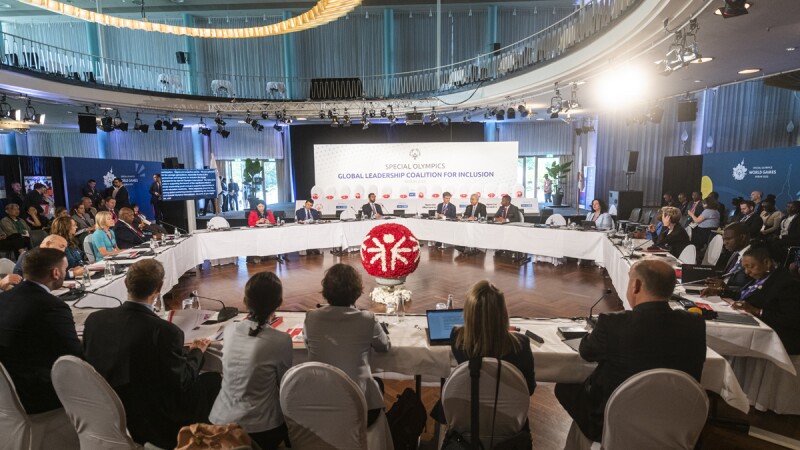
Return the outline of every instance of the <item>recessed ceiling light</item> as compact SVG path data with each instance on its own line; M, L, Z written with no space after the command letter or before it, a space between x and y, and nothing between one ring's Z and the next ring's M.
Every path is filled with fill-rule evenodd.
M535 119L538 121L542 121L545 119L541 117L539 117Z
M744 12L741 12L739 2L740 1L726 1L726 6L724 6L715 10L714 14L719 16L723 16L723 11L727 12L726 13L726 17L733 17L744 14L747 14L747 10L749 10L752 5L748 2L744 2Z
M712 61L715 58L711 57L700 57L702 58L698 58L691 61L692 64L700 64Z
M704 81L702 80L694 80L694 83L701 83Z
M761 71L763 69L757 68L750 68L752 69L747 69L741 70L737 73L741 74L751 74L756 73Z
M788 47L787 46L786 51L795 51L796 49L796 47Z
M11 8L11 5L7 3L0 2L0 8Z

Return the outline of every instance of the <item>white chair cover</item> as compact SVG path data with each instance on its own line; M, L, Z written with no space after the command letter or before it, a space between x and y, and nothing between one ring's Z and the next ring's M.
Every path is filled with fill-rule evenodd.
M391 432L385 413L381 410L379 417L371 427L367 428L367 448L371 450L394 450Z
M231 82L227 80L212 80L211 85L212 94L216 96L231 97L235 97L233 86Z
M594 442L583 434L576 422L573 421L568 433L564 448L564 450L601 450L601 446L599 442Z
M690 225L685 227L685 229L689 238L691 239L692 235L693 226L692 228L691 224L692 226L691 222Z
M342 211L342 213L339 218L342 220L355 220L356 218L356 212L355 212L351 209L346 209Z
M530 397L525 379L516 367L502 360L502 366L493 441L496 443L520 430L526 421ZM459 365L449 377L442 390L442 403L448 427L469 436L470 426L470 394L471 382L468 361ZM497 376L497 360L493 358L484 358L481 366L479 396L480 400L480 416L479 423L481 438L484 448L489 448L492 432L491 428L494 410L495 392Z
M0 258L0 274L6 275L9 274L13 273L13 270L15 266L15 262L11 260L6 258L2 258L1 260Z
M31 425L27 415L19 400L12 380L2 364L0 364L0 435L4 437L0 441L0 450L14 450L30 448L31 442Z
M52 381L57 394L78 434L81 450L118 450L141 449L142 447L135 443L127 432L125 411L117 395L104 379L89 364L74 356L62 356L54 364L52 371Z
M705 254L702 264L705 265L715 265L719 258L723 248L723 240L721 235L715 235L710 241Z
M308 362L293 367L284 375L280 388L280 402L289 432L290 440L294 448L327 450L344 449L368 449L366 423L367 410L364 396L360 388L340 369L326 364L315 362Z
M780 368L770 361L762 358L734 357L730 361L733 370L744 392L752 405L759 411L771 410L779 414L787 414L800 415L800 376L793 375L789 372ZM796 372L800 375L800 355L789 355Z
M695 380L684 372L668 369L654 369L639 373L631 377L616 389L607 402L605 413L602 448L608 450L661 448L666 449L693 449L706 421L709 401L703 387Z
M566 226L566 219L560 214L553 214L547 218L545 223L548 225L562 226Z
M611 205L609 208L608 213L613 216L617 216L618 211L616 205Z
M96 261L93 249L92 234L90 234L83 240L83 249L88 261L91 263L97 262Z
M681 253L678 258L682 263L687 264L696 264L696 247L692 244L690 244L685 247Z
M229 228L230 226L229 222L224 218L220 216L215 216L208 221L206 226L208 230L220 229Z

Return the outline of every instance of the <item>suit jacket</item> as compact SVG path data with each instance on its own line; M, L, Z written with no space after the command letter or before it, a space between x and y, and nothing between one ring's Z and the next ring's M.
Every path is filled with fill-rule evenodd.
M13 203L17 204L20 208L22 208L24 203L23 197L18 193L11 191L7 200L4 205L7 205Z
M705 322L701 316L682 311L673 311L667 302L648 302L636 306L633 310L599 315L598 321L592 332L581 340L580 355L584 360L598 363L597 367L574 396L568 397L560 394L561 389L557 386L559 400L588 438L600 442L602 434L604 410L608 399L615 389L632 375L655 368L665 368L683 371L700 381L706 354Z
M477 217L479 216L485 218L487 217L486 205L479 202L475 206L475 211L474 216ZM471 217L473 212L473 205L471 204L467 206L463 216L465 218Z
M64 355L83 357L83 352L76 333L75 324L69 306L35 283L26 280L13 289L0 294L0 361L9 373L23 406L28 414L35 414L60 408L61 405L52 385L50 371L55 360Z
M684 228L678 224L676 224L671 231L667 228L663 228L654 245L667 249L671 254L677 258L685 248L691 243L688 234Z
M113 229L116 239L117 246L121 249L127 249L143 243L149 240L143 233L141 235L132 229L132 226L127 224L122 220L118 220Z
M372 206L369 202L365 204L364 204L361 209L362 213L363 216L367 217L371 217L372 215ZM378 215L383 215L382 207L378 203L374 203L375 209Z
M301 208L296 211L296 220L298 221L302 221L306 220L306 217L305 208ZM321 217L321 213L317 210L313 208L312 207L309 211L313 220L319 220Z
M149 192L151 196L150 203L154 204L162 200L163 196L163 187L157 182L153 182L149 188Z
M748 219L743 222L747 225L750 233L750 238L755 238L761 236L760 231L763 225L763 221L759 215L754 212Z
M372 312L362 311L352 307L326 306L308 312L305 319L304 332L308 351L309 361L316 361L330 364L344 371L364 392L368 409L375 409L384 407L383 396L377 383L372 377L369 362L370 351L387 352L390 348L390 341Z
M121 306L92 313L85 322L84 337L84 348L87 361L104 377L119 396L126 412L128 429L136 442L151 442L161 447L173 447L180 426L185 423L186 411L180 407L182 398L196 381L203 359L203 353L198 349L186 351L184 347L184 334L177 326L159 317L144 305L133 302L125 302Z
M446 218L451 219L456 219L456 206L452 203L447 203L446 208L444 202L438 204L436 210L437 214L443 214Z
M510 204L508 208L507 217L510 222L520 222L519 210L514 204ZM494 218L503 217L504 207L501 205L495 215Z
M800 315L800 297L796 294L800 288L800 282L793 278L784 267L777 267L759 289L746 296L747 288L756 281L752 280L738 292L737 297L758 308L762 309L761 319L777 333L789 354L794 355L800 354Z
M82 196L87 197L91 199L93 205L97 205L99 200L101 196L96 188L92 189L87 185L82 188Z
M25 201L25 205L21 205L23 210L26 210L30 206L34 205L35 206L39 206L45 203L44 199L42 194L41 194L36 190L32 190L26 194Z
M113 195L114 190L113 187L108 189L106 192L106 197L112 197L116 199L116 203L117 209L125 208L126 207L130 207L129 197L127 188L123 185L117 192L116 196Z
M721 295L727 298L738 296L738 291L745 285L753 281L746 273L740 265L736 267L735 262L731 260L733 253L724 248L714 268L724 274L724 272L736 269L728 278L726 282L726 287ZM738 252L737 260L750 248L748 246Z
M788 234L780 239L780 242L787 247L792 246L796 246L800 245L800 214L796 217L790 222L788 229ZM789 216L787 218L783 220L788 220Z

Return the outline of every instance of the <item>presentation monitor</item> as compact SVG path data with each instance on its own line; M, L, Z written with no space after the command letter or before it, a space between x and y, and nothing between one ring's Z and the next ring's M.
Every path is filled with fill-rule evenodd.
M217 189L217 177L215 169L162 169L161 173L163 196L163 201L174 201L217 198Z
M46 194L51 197L52 197L54 193L53 188L52 176L24 176L24 191L27 193L31 192L34 188L35 184L39 183L43 184L46 188Z

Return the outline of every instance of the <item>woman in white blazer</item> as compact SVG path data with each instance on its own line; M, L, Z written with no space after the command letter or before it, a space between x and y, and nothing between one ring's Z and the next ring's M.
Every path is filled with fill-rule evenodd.
M614 224L611 215L607 212L607 208L604 202L599 199L594 199L591 204L591 211L587 213L586 220L589 221L594 221L598 230L608 230L614 228Z
M351 266L344 264L336 264L327 270L322 281L322 293L329 305L308 312L305 319L304 332L309 360L332 365L344 371L364 391L368 412L368 426L376 421L384 406L383 397L379 384L372 376L369 361L370 351L387 352L390 348L389 338L372 312L357 310L354 305L363 292L363 285L359 273Z

